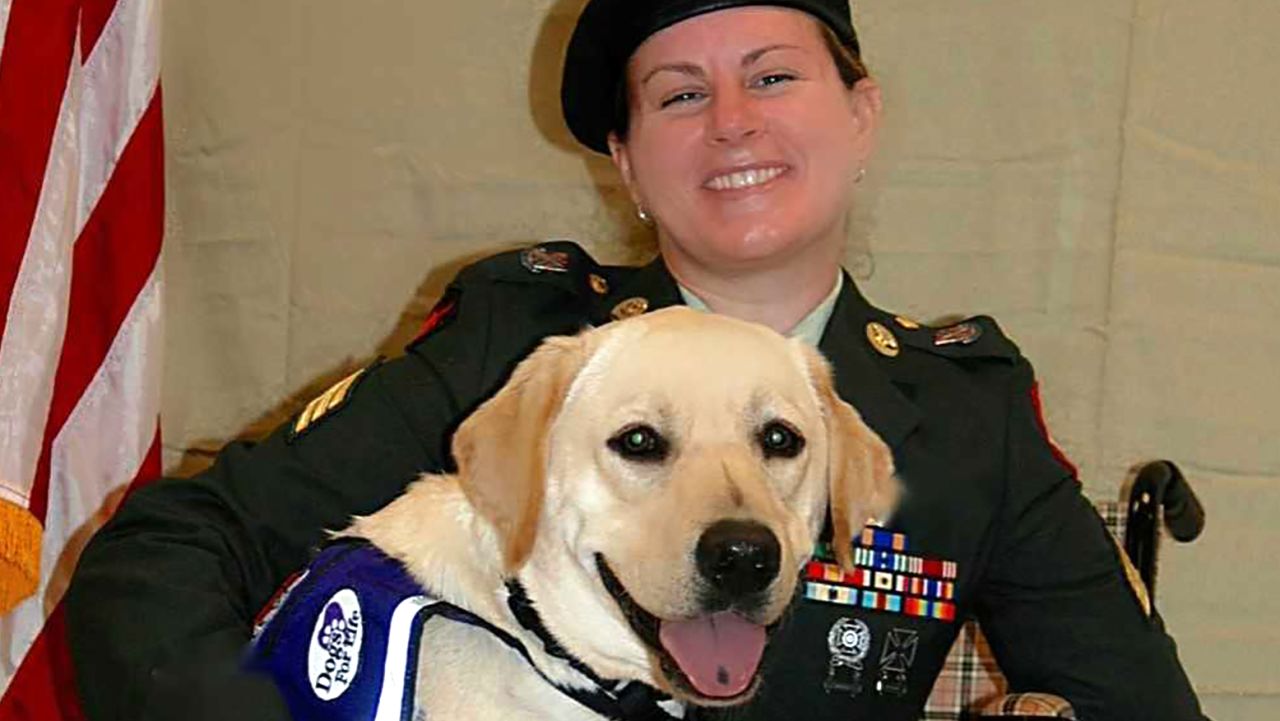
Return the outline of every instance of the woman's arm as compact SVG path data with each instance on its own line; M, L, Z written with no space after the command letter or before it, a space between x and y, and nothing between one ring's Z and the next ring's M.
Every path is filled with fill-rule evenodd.
M479 400L490 325L489 294L484 283L467 283L464 271L450 296L457 303L449 322L401 358L365 369L340 401L297 433L297 417L259 444L235 443L225 448L211 469L191 479L165 479L135 492L86 548L66 597L70 642L83 706L91 719L285 719L285 713L271 685L237 672L255 615L289 573L303 566L326 530L344 527L353 514L369 513L389 501L420 473L439 470L448 464L447 439L461 413Z
M437 324L402 357L369 368L318 418L306 410L259 445L237 443L225 448L212 469L190 480L165 480L135 492L85 550L66 598L70 643L81 699L90 719L287 719L273 686L238 671L254 617L290 572L303 567L326 531L346 527L352 515L369 513L388 502L421 473L452 470L447 444L458 421L502 384L516 363L547 335L576 332L598 314L603 300L588 282L589 274L607 272L577 244L560 240L544 244L543 250L564 259L556 273L530 270L519 251L498 254L461 271L432 315Z
M1000 665L1015 690L1052 692L1070 700L1080 718L1092 721L1200 721L1204 716L1159 615L1147 616L1125 577L1115 544L1071 470L1061 463L1041 430L1031 396L1034 379L1031 367L1022 359L1014 372L1007 435L1007 484L996 542L977 606L979 619Z

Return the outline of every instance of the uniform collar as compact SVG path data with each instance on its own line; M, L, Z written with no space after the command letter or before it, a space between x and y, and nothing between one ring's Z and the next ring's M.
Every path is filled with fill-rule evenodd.
M631 272L612 285L610 292L600 297L592 312L592 324L598 326L609 322L614 319L611 314L618 305L633 298L642 298L648 303L649 310L683 304L676 281L667 269L662 258L658 256L647 264Z
M812 346L817 347L833 312L835 304L842 290L844 282L844 272L838 272L829 294L785 335L792 338L797 338ZM684 303L690 307L703 312L711 312L704 301L691 291L678 283L678 289Z
M832 364L838 394L854 406L872 428L892 447L896 447L920 422L919 410L895 386L885 365L895 361L874 354L867 340L867 324L873 321L882 322L885 314L868 303L848 273L842 273L841 287L818 347ZM631 298L645 298L650 310L683 304L678 285L660 256L623 279L606 295L601 297L593 313L592 322L597 325L611 322L611 309Z
M921 420L918 408L897 389L885 365L895 360L875 355L867 340L867 324L879 320L884 314L870 305L846 272L842 289L818 348L831 362L838 394L856 408L864 419L890 447L895 447L911 433Z

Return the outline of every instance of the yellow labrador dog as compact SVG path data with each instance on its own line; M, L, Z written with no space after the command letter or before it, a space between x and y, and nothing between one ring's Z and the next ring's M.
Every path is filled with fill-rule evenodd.
M452 442L458 473L423 477L384 509L355 521L341 536L365 539L399 563L434 598L459 611L466 621L432 620L421 627L416 678L416 709L429 720L600 719L635 701L634 688L656 689L672 701L655 701L666 715L680 717L682 704L725 705L744 702L756 691L761 654L793 594L829 507L841 563L851 567L850 541L869 516L887 513L898 494L889 451L849 405L836 397L827 363L812 348L758 325L675 307L569 337L551 337L517 367L509 383L462 424Z

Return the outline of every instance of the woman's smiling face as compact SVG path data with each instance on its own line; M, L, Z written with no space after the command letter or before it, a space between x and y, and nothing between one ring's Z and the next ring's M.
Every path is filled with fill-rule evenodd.
M871 149L880 104L878 88L867 78L850 90L842 81L816 20L801 11L765 6L751 6L713 12L691 18L653 34L634 52L627 70L631 123L625 140L611 138L612 155L635 201L655 219L663 252L683 254L696 263L726 269L768 266L815 251L838 256L853 184Z

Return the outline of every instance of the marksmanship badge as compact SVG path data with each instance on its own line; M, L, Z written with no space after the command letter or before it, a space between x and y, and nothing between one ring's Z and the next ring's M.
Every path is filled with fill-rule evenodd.
M830 629L828 635L829 664L827 677L824 683L824 690L828 693L846 693L851 696L856 696L862 689L860 677L863 669L862 662L868 654L871 644L871 632L866 623L859 619L845 617L838 620Z
M880 660L880 674L875 686L877 692L883 695L902 697L907 695L908 686L907 681L908 673L915 659L918 647L918 634L913 630L898 628L892 628L889 633Z

